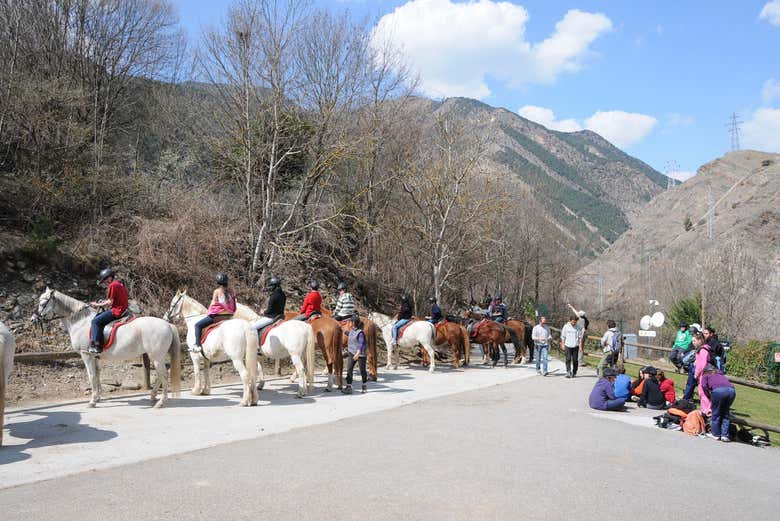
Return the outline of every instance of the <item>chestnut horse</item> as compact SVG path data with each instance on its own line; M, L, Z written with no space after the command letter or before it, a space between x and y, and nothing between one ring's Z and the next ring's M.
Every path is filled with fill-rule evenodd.
M314 332L316 345L322 353L326 363L328 372L328 385L325 391L330 391L333 385L334 373L338 389L341 390L343 385L342 329L340 323L324 315L309 322ZM294 311L285 311L285 320L289 320L294 318L299 315Z
M508 356L505 344L511 342L517 347L518 345L522 351L522 344L516 332L512 329L498 322L492 321L487 321L479 327L476 337L471 337L471 341L479 344L483 346L483 353L485 354L484 363L487 363L488 355L492 361L493 368L497 365L498 360L500 356L498 350L500 348L504 355L504 366L508 367ZM482 319L482 315L468 310L462 315L467 319Z
M456 322L442 321L436 325L435 347L440 347L448 344L452 349L453 353L453 367L457 369L460 365L460 357L462 353L464 357L464 366L468 366L470 362L470 356L471 344L468 333L465 327ZM422 361L423 366L429 365L429 358L426 351L421 349Z
M378 375L377 364L378 366L377 349L377 340L379 332L378 327L370 320L366 317L360 317L366 339L367 347L367 362L369 379L372 381L377 381ZM342 346L346 346L349 332L353 327L350 319L340 323L344 335L342 339ZM327 317L332 317L332 312L325 308L322 308L323 315Z

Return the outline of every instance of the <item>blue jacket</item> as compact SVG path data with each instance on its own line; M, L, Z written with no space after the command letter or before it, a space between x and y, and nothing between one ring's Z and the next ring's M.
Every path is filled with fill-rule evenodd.
M589 404L591 408L599 410L607 410L607 401L616 399L612 384L607 378L600 378L595 385L589 397Z
M627 400L630 395L631 381L630 377L624 374L619 374L616 378L613 387L616 398L622 398Z
M442 318L442 313L441 308L437 305L439 304L433 304L431 308L431 321L435 323L441 321L443 317Z

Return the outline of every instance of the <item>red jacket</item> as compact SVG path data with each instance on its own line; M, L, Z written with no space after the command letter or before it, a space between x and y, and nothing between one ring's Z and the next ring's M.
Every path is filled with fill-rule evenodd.
M666 402L672 403L676 401L674 382L671 378L666 378L660 385L660 390L664 395Z
M125 287L119 280L113 280L108 287L108 291L107 298L112 300L112 305L111 310L114 317L120 317L128 307L128 295Z
M306 296L304 300L301 308L300 313L308 317L315 312L321 313L322 298L319 292L315 290L311 290Z

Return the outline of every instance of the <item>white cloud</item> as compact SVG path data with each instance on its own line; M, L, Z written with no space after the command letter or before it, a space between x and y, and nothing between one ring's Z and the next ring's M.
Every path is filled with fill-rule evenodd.
M753 113L750 119L743 124L742 129L742 145L746 148L756 149L767 152L780 153L780 109L768 108L760 108Z
M525 8L507 1L477 0L458 2L451 0L411 0L380 19L374 31L375 41L385 41L389 38L398 43L410 64L420 73L423 91L432 96L466 96L481 99L490 95L487 78L492 78L510 87L517 87L531 83L553 83L561 74L579 71L590 54L589 46L600 36L611 29L612 23L609 18L602 14L571 10L556 24L553 34L539 43L528 42L525 38L525 28L530 16Z
M667 175L672 178L681 182L686 181L696 175L696 172L686 171L675 171L673 172L668 172Z
M518 110L519 115L543 125L548 128L559 131L570 132L581 130L585 128L596 132L619 148L627 148L642 140L651 132L658 122L656 118L645 114L625 112L617 110L609 111L598 111L581 123L575 119L569 119L557 120L552 109L531 105L526 105Z
M585 120L585 127L599 134L619 148L627 148L645 138L657 124L657 119L648 115L615 110L611 111L598 111L592 116Z
M688 126L694 123L694 117L689 115L678 113L670 113L667 118L667 122L669 126L677 127L684 126Z
M548 108L531 105L526 105L518 110L519 115L525 118L540 124L550 129L565 132L572 132L582 130L582 126L574 119L557 120L553 111Z
M780 82L779 82L773 78L771 78L764 83L762 89L762 94L761 94L763 103L768 104L772 102L776 98L780 98Z
M765 19L771 24L775 26L780 26L780 0L771 0L765 4L759 16L761 19Z

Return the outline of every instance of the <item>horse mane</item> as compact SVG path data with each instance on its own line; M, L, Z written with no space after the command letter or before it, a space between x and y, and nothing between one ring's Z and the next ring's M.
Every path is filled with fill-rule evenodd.
M57 298L62 305L71 313L70 320L75 323L85 318L95 311L86 303L59 291L51 290L56 293Z
M236 312L234 316L236 318L247 320L256 320L260 318L260 317L253 309L248 306L237 301L236 304Z
M189 295L185 294L183 298L192 306L195 308L195 312L206 314L207 310L208 309L199 302Z

